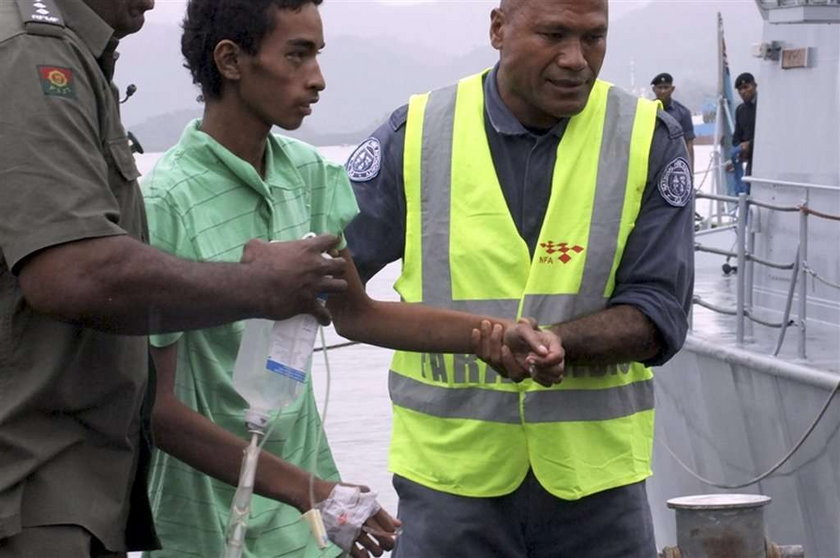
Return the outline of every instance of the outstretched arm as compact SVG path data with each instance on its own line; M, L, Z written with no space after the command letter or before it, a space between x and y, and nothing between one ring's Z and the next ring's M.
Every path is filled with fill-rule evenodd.
M348 251L344 250L339 254L349 262L345 277L349 286L345 292L327 297L327 307L332 315L337 332L346 338L399 350L448 353L472 353L471 341L472 330L478 327L483 319L510 326L513 322L499 320L467 313L417 304L373 300L366 293Z
M399 350L442 353L471 353L475 351L475 330L488 327L499 335L517 325L512 320L496 318L418 304L372 300L366 293L348 251L344 250L339 254L349 262L345 276L348 286L345 292L328 297L327 306L333 317L336 329L340 335L358 341ZM541 337L537 336L523 339L523 344L517 347L521 364L509 360L510 374L523 374L524 357L532 352L546 357L548 351Z
M315 299L318 292L335 293L347 286L341 277L345 263L341 258L326 260L319 254L336 244L337 237L329 235L298 241L269 244L255 239L245 246L241 263L199 263L174 257L124 235L75 241L47 248L32 255L20 264L19 280L25 299L35 310L59 319L110 332L125 334L143 334L209 327L249 317L285 318L303 312L314 313L323 324L329 322L329 315Z

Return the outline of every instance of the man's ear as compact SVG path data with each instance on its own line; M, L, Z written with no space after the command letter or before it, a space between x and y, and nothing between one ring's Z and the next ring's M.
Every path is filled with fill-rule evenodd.
M490 17L491 23L489 31L490 42L494 49L501 50L504 32L505 14L501 8L494 8L491 12Z
M215 47L213 53L214 62L221 76L226 79L234 81L238 81L241 76L240 65L241 59L240 55L241 49L237 44L230 40L226 39L219 42Z

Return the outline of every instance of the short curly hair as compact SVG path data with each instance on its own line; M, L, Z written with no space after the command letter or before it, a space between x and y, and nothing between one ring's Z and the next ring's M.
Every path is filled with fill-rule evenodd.
M299 10L307 4L321 5L322 0L189 0L186 15L182 23L183 33L181 40L181 50L185 60L184 66L191 72L193 83L200 85L203 98L218 99L221 94L222 79L214 60L214 49L219 42L226 39L234 42L250 55L256 54L264 37L273 31L275 24L274 18L268 16L269 8L273 6L283 10Z

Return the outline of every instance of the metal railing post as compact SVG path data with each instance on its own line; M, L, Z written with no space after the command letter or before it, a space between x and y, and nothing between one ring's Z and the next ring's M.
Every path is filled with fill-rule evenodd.
M808 271L807 264L808 242L808 213L804 210L809 207L810 193L806 188L805 195L805 201L800 212L799 231L799 271L800 275L799 294L799 324L798 355L800 359L806 359L806 330L807 308L807 285Z
M723 164L724 158L721 152L723 147L721 141L723 130L723 118L724 114L723 109L724 97L720 95L717 102L715 124L715 148L713 151L713 163L716 170L715 175L714 194L718 195L722 195L726 193L726 176ZM717 200L717 207L710 217L715 216L718 227L722 225L722 215L724 212L724 202Z
M747 212L748 216L746 239L746 254L749 258L745 265L745 307L747 315L752 316L753 307L754 285L754 261L753 257L755 252L755 237L758 218L758 208L750 205ZM745 333L748 338L752 339L754 331L752 319L746 320L746 328Z
M713 189L713 194L720 196L724 194L721 182L721 169L720 171L721 159L720 155L716 149L713 153L713 163L715 170ZM719 200L710 200L709 212L710 224L713 227L715 223L719 227L722 223L722 214L724 210L724 203Z
M748 207L746 194L741 192L738 197L737 244L737 264L738 268L737 279L736 322L736 340L739 345L743 345L744 341L744 336L745 314L744 310L745 298L745 263L746 239L747 213Z

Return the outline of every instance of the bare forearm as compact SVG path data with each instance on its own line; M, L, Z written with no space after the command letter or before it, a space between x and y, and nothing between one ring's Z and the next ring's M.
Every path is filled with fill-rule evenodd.
M243 455L248 443L171 397L167 400L159 401L154 416L154 431L157 445L163 450L205 474L232 485L237 485ZM265 497L280 501L293 506L302 511L309 509L308 500L309 473L264 451L260 454L255 481L255 492Z
M142 334L204 327L236 320L256 310L242 294L248 292L247 272L241 264L200 264L170 256L126 236L118 236L67 244L50 250L61 250L60 258L51 253L44 254L26 265L20 277L27 299L36 309L62 319L98 329L126 334ZM211 312L208 302L213 301Z
M253 239L245 245L241 263L213 263L195 262L174 257L125 236L88 239L52 247L35 254L25 261L19 275L20 285L25 299L36 311L89 327L122 334L143 334L210 327L248 317L284 318L303 312L312 312L326 322L326 312L316 301L316 292L342 292L347 285L341 277L346 262L340 258L325 260L320 254L337 240L336 236L322 235L311 239L271 244Z
M472 330L480 327L482 319L499 322L487 317L477 316L461 312L440 309L414 304L378 301L371 301L370 305L355 311L348 310L344 312L333 310L333 317L338 332L349 339L399 350L407 350L419 352L464 353L472 353L471 338Z
M654 325L642 312L632 306L618 305L580 319L556 325L553 329L561 337L567 363L576 364L612 364L625 362L646 360L658 354L661 348L658 331Z
M344 293L327 298L327 306L331 313L337 332L349 339L394 349L421 352L460 353L472 353L471 335L473 329L479 328L483 319L499 322L490 318L466 313L420 305L397 302L376 301L367 296L349 252L344 249L340 254L351 264L347 266L346 278L348 287Z
M112 279L105 287L114 292L114 303L96 308L97 314L87 320L107 329L112 322L123 333L145 333L178 331L209 327L238 320L264 312L253 293L262 286L251 281L252 275L247 266L237 263L200 263L174 257L141 244L131 257L114 265L122 280L118 283Z

